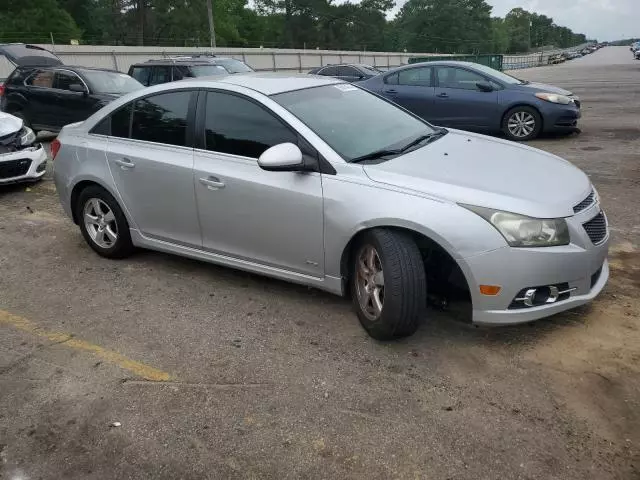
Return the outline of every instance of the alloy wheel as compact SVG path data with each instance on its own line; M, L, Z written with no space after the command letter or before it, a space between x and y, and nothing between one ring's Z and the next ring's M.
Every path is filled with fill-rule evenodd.
M85 228L93 242L100 247L107 249L112 247L118 239L118 230L115 215L108 205L103 200L96 198L90 198L85 204L83 216Z
M356 281L357 297L362 312L370 321L376 321L382 313L384 302L384 275L382 265L378 254L375 248L371 245L367 245L362 248L358 257L356 271L357 276Z
M511 116L508 120L507 127L510 133L515 137L520 138L524 138L530 135L536 129L536 121L533 115L525 111L517 111L511 115Z

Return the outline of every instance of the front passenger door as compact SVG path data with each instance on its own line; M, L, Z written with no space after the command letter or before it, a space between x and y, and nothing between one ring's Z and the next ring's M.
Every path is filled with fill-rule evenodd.
M323 224L323 202L321 174L316 172L273 172L262 170L256 160L269 147L286 142L299 143L298 135L265 107L244 96L227 92L208 91L199 103L198 112L202 148L195 151L194 180L204 248L215 253L267 266L321 278L324 274Z
M87 119L95 110L96 100L90 96L87 85L75 72L59 70L55 72L54 83L54 89L52 92L56 99L58 104L54 126L61 128L65 125ZM79 92L71 91L70 85L80 85L85 88L85 92Z

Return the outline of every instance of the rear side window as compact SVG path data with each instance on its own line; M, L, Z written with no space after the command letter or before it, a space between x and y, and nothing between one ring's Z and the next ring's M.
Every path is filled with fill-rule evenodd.
M205 133L205 148L208 150L257 159L264 151L273 146L282 143L289 142L297 144L297 136L293 132L271 113L249 100L235 95L216 92L208 92L206 102Z
M149 74L150 69L146 67L135 67L132 69L131 76L143 85L148 86Z
M50 70L40 70L35 73L28 78L24 84L35 87L48 88L52 88L54 79L54 72Z
M123 138L129 138L130 136L131 113L133 104L130 103L116 111L109 116L105 118L92 129L90 133Z
M157 66L153 67L150 81L149 80L149 85L155 85L170 82L171 80L171 66Z
M398 72L398 85L419 86L423 86L428 87L432 86L431 77L431 67L420 67L404 70Z
M319 71L320 76L321 75L328 76L336 76L338 75L338 71L337 67L327 67Z
M131 138L146 141L181 146L186 146L186 140L189 103L192 95L192 91L182 91L159 94L135 101L132 125Z
M355 69L353 67L345 66L340 66L342 67L338 67L338 75L341 76L357 77L361 76L360 72L359 72Z

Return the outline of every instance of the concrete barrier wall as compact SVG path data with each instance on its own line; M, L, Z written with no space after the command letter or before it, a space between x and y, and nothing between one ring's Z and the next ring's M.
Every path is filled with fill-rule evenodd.
M213 54L241 59L257 71L276 71L307 72L313 68L330 64L345 63L360 63L372 65L382 69L387 69L407 64L411 57L437 56L441 54L431 53L365 52L344 51L240 48L215 48ZM101 68L113 69L126 72L132 64L153 59L161 59L171 56L190 55L213 52L207 48L159 47L68 45L40 45L55 52L65 64ZM504 56L505 69L531 67L547 64L549 55L562 52L562 50L554 50L543 54L520 56ZM14 67L0 55L0 79L6 78ZM575 46L572 50L580 48Z

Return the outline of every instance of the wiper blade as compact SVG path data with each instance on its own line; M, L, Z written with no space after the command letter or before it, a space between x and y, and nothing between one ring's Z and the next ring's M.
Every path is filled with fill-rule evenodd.
M419 136L408 144L403 147L400 151L404 153L411 148L425 141L429 141L430 142L448 133L447 129L441 129L432 133Z
M367 160L372 160L381 158L387 156L394 155L398 155L402 153L402 150L396 149L392 150L388 149L384 149L376 151L363 155L359 157L354 158L350 160L350 163L356 163Z

